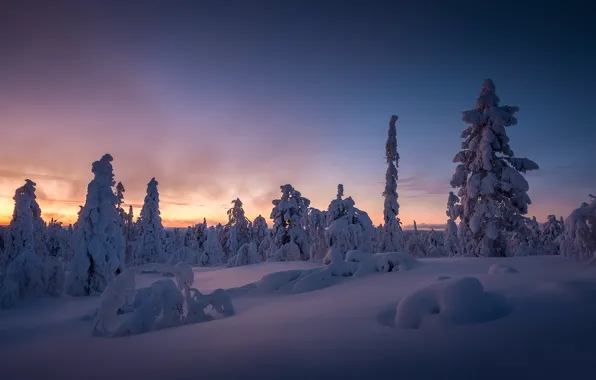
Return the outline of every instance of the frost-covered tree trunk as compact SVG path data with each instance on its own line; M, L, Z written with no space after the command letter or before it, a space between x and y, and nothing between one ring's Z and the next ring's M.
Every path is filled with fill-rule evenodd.
M338 185L338 193L336 198L330 204L327 213L327 226L324 233L328 248L333 248L341 254L345 258L347 252L351 250L358 250L366 253L370 253L374 250L372 244L375 231L374 226L367 213L355 208L355 203L351 197L342 200L344 191L343 184Z
M561 255L575 259L579 261L593 261L596 257L596 198L592 197L591 203L584 203L570 214L565 221L565 229L561 239L560 248Z
M135 258L135 265L140 265L152 263L166 263L167 259L165 256L163 248L163 237L164 229L160 215L159 202L158 182L153 177L147 185L147 190L143 205L138 222L140 232L139 241L136 247Z
M75 245L75 256L72 263L67 286L68 294L75 296L85 296L97 292L102 292L110 281L124 269L125 242L119 223L120 219L117 209L118 200L113 190L114 182L112 163L113 157L106 153L100 160L93 163L92 168L94 179L89 183L85 205L80 212L74 239Z
M397 168L398 168L399 155L397 149L396 123L398 119L397 115L392 115L389 124L388 138L386 144L386 157L387 165L385 189L383 193L384 199L384 223L381 232L378 248L378 252L395 252L403 250L403 234L399 217L399 209L397 188L398 174Z
M308 237L302 225L304 215L308 212L310 201L302 196L300 192L294 189L290 184L280 186L282 194L281 199L272 200L274 206L270 217L273 221L273 234L271 243L268 248L267 253L268 260L273 261L283 261L308 260L310 253L310 245Z
M514 115L519 109L517 107L501 106L492 81L488 78L483 85L474 110L464 111L462 120L470 126L462 132L462 149L453 159L458 165L451 181L451 187L459 189L457 194L461 202L453 207L453 214L460 219L460 237L462 251L465 255L480 256L507 256L507 233L524 228L524 217L531 202L527 192L530 186L521 173L538 169L538 165L532 161L524 158L516 158L510 147L505 128L515 125L517 121Z

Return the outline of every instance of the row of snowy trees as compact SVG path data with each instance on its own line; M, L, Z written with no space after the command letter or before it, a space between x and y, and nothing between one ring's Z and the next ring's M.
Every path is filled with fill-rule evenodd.
M228 212L228 223L209 227L205 221L185 230L164 228L160 217L158 183L154 178L150 180L139 218L135 223L131 205L128 212L123 209L124 185L115 183L111 156L107 154L92 164L93 180L89 183L85 204L79 211L77 222L66 230L59 222L44 223L35 195L35 183L29 180L15 192L15 210L0 253L0 302L5 305L14 303L17 299L31 295L68 293L77 296L102 292L110 281L127 267L155 263L175 263L182 261L194 265L242 265L268 261L305 260L327 260L326 255L345 258L354 251L363 253L405 251L415 256L505 256L535 254L561 254L583 260L592 260L596 247L596 199L573 211L565 223L551 215L542 227L535 219L526 217L531 200L528 195L529 185L522 174L539 168L533 161L515 156L509 144L506 128L516 124L517 107L501 106L492 80L485 80L474 109L463 113L463 121L469 125L462 133L463 142L453 161L458 164L450 185L457 190L449 193L447 204L447 226L442 238L436 231L421 232L415 227L411 234L403 234L399 217L398 186L397 115L390 118L386 146L386 168L384 198L383 224L375 228L367 213L357 208L352 197L345 198L343 185L338 185L337 194L325 211L310 207L310 201L289 183L280 187L281 197L274 200L270 217L273 222L271 230L261 215L252 222L246 217L241 200L236 198Z

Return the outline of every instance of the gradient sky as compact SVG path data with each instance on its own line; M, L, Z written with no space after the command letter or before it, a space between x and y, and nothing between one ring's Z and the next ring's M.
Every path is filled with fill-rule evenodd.
M10 1L0 2L0 222L7 222L12 214L14 190L26 177L36 181L44 217L72 222L85 197L87 183L92 179L91 163L107 152L113 155L116 180L122 181L127 189L125 201L138 207L142 202L147 183L154 175L159 182L162 215L167 226L189 225L205 217L210 221L224 221L232 198L241 197L249 217L269 214L281 184L291 183L318 208L327 208L339 182L376 224L382 220L385 142L390 115L398 114L399 188L402 222L444 223L449 181L455 167L451 160L460 147L461 111L473 108L484 78L492 78L503 104L519 106L518 125L508 129L512 147L518 156L534 159L542 168L528 176L533 202L529 214L545 221L547 214L566 215L596 190L594 100L596 56L595 27L585 1L495 1L281 1Z

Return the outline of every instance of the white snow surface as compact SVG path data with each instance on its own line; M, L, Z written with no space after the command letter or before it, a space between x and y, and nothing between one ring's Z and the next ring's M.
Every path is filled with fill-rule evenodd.
M130 379L187 379L208 378L303 379L307 378L346 379L488 379L518 378L531 379L590 379L595 371L596 337L596 269L559 256L531 256L504 258L439 258L421 259L407 270L348 277L334 285L325 284L294 294L273 289L257 293L230 292L236 315L203 323L188 325L122 338L92 337L94 320L88 316L99 306L100 297L48 297L22 300L12 309L0 309L0 364L3 379ZM194 287L207 294L218 288L238 290L269 275L287 282L288 278L327 270L336 273L358 264L342 262L326 266L310 262L270 262L231 268L194 268ZM414 329L395 326L399 310L410 315L422 316L427 322ZM505 265L519 270L517 275L490 275L489 268L494 265ZM145 287L165 277L158 274L137 275L136 287ZM404 253L384 255L386 263L395 260L407 261ZM439 313L431 307L434 303L443 306ZM422 294L423 302L413 301ZM432 323L433 317L443 322Z

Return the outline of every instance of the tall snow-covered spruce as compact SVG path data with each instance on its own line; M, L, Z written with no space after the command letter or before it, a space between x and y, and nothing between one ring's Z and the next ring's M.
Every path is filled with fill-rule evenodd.
M13 306L20 298L43 295L47 290L46 275L44 262L36 252L38 239L36 237L35 218L40 217L41 212L35 201L35 183L27 179L25 185L15 190L15 206L12 219L9 226L9 232L5 244L6 251L3 259L4 267L3 274L0 278L0 306L7 307Z
M393 114L389 123L388 137L386 144L386 157L387 165L385 190L382 195L385 197L384 204L384 222L379 239L379 244L378 248L379 252L390 252L401 251L403 248L403 233L401 227L401 223L398 216L399 212L398 195L397 190L398 172L397 172L399 157L397 150L397 146L396 123L399 117Z
M124 240L120 225L120 217L117 210L118 199L113 190L114 182L112 163L113 157L107 153L100 160L93 163L92 168L94 179L89 183L85 205L80 211L73 243L75 251L67 284L67 292L74 296L85 296L97 292L102 292L111 280L124 269Z
M245 215L242 201L237 198L230 203L234 206L227 211L228 219L227 230L229 231L227 245L230 257L235 256L237 253L239 248L243 245L251 242L251 223Z
M498 105L500 101L495 92L495 84L488 78L483 84L480 95L477 100L475 109L463 112L463 121L471 125L463 131L461 137L466 140L462 143L461 150L453 159L458 165L450 183L453 188L459 188L457 195L461 199L453 208L453 216L460 219L459 234L463 254L471 256L507 256L507 233L520 230L525 226L525 215L531 202L527 193L529 186L522 173L538 169L538 165L529 159L514 157L505 128L518 124L514 114L520 110L516 107Z
M163 244L163 239L164 229L160 215L159 204L158 182L153 177L147 185L147 190L143 205L138 222L140 229L140 235L139 240L135 254L135 265L140 265L159 262L163 263L168 262L164 255Z

